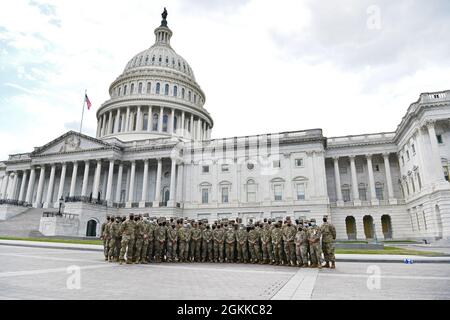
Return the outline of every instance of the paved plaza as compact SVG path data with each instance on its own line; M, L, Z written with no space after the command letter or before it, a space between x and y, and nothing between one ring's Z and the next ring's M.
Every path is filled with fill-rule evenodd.
M419 263L415 264L389 263L363 263L347 262L339 263L336 270L299 269L292 267L261 265L219 264L200 263L184 264L121 265L104 262L101 252L92 251L5 246L0 245L0 299L121 299L125 298L140 299L259 299L263 300L276 299L450 299L450 264Z

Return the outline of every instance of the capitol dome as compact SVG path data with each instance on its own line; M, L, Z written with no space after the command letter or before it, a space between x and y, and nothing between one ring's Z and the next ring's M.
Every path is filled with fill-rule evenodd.
M177 137L182 139L199 140L205 140L210 139L213 122L212 118L204 107L205 101L205 95L196 80L192 68L185 59L175 52L170 43L172 32L167 25L167 11L164 11L161 25L155 29L155 43L149 48L134 56L127 64L123 72L109 87L110 99L103 104L97 112L98 125L97 130L97 137L103 139L116 138L124 142L148 139Z

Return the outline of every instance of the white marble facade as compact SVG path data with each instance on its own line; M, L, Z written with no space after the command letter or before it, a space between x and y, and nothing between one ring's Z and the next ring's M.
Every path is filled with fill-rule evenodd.
M172 31L163 24L155 30L155 45L131 58L124 71L110 86L110 98L97 110L98 128L95 138L71 131L30 153L10 155L9 159L0 163L0 209L26 205L55 211L61 198L65 199L65 212L75 215L56 226L58 218L44 218L40 230L57 230L68 235L86 236L92 227L97 230L107 214L149 213L153 215L215 219L242 217L244 221L251 219L294 217L321 218L327 214L335 225L340 239L431 239L450 238L450 186L448 175L450 155L450 91L420 94L419 100L412 104L394 132L326 138L320 129L219 139L210 139L214 121L204 106L205 95L196 81L191 67L170 46Z

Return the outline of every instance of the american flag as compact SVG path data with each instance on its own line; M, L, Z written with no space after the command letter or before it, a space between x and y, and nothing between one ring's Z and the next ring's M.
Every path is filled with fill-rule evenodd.
M87 105L88 110L90 110L92 104L91 103L86 93L85 96L85 101Z

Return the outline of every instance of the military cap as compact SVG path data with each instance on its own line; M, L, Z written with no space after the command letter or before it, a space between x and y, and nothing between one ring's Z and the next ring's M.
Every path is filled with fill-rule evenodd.
M315 218L311 218L310 221L311 222L316 222L316 219Z

